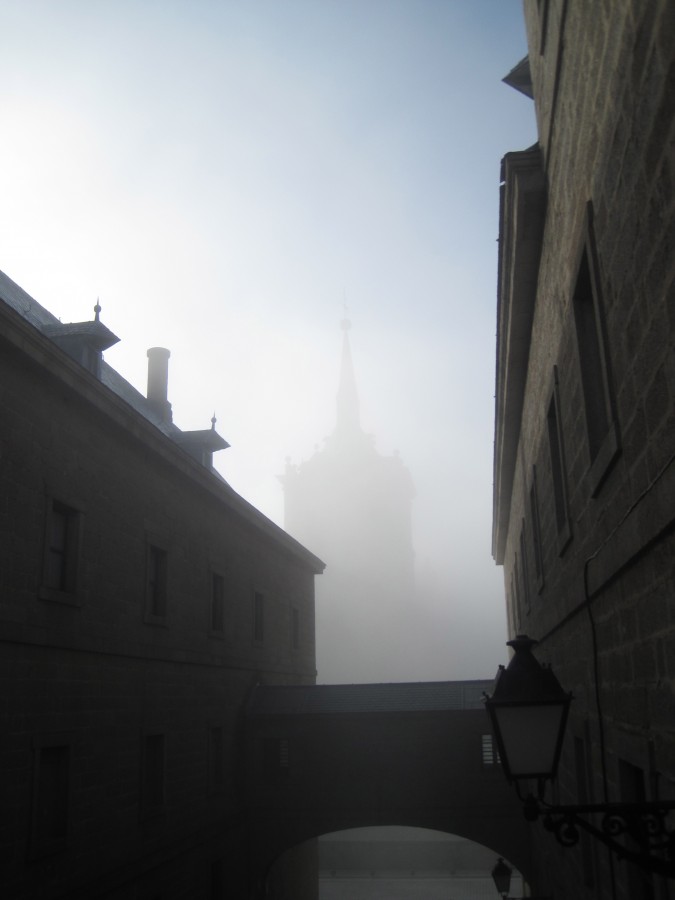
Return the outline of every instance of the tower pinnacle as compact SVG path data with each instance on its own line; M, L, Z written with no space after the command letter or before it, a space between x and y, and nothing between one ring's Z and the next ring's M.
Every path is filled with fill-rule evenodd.
M351 322L344 317L341 321L341 328L343 332L342 354L339 386L337 396L337 412L336 433L343 435L361 433L359 403L348 333L351 327Z

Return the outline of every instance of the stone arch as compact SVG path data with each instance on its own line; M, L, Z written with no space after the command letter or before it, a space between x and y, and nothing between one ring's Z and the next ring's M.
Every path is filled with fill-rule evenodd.
M260 823L254 834L253 857L257 885L266 881L274 866L283 855L294 848L325 835L359 828L397 826L435 831L468 840L487 848L494 854L494 858L503 857L529 881L531 876L531 862L528 842L525 838L526 824L521 818L521 827L513 827L516 823L507 821L503 809L496 807L488 811L480 807L472 812L465 810L400 810L397 814L379 815L368 809L358 810L324 811L322 816L289 818L282 821ZM254 896L267 896L263 893Z
M508 859L530 880L529 837L520 802L504 778L493 753L486 753L489 724L482 705L470 700L485 683L446 683L435 684L326 686L282 689L264 688L247 716L247 768L246 801L252 879L259 881L284 851L319 835L361 826L398 825L427 828L458 835L494 849L495 855Z
M475 866L484 870L486 878L498 857L504 858L515 871L515 875L527 880L527 872L521 870L517 862L499 848L493 847L444 829L405 825L379 824L373 826L362 826L314 835L281 851L267 866L263 890L255 896L264 897L270 900L285 900L291 896L303 896L302 889L295 883L291 893L287 893L288 887L284 880L293 876L293 865L300 861L311 868L313 858L315 862L314 869L317 879L319 875L319 865L317 845L319 839L342 835L348 842L350 834L363 841L365 845L386 841L386 831L392 832L391 840L400 841L404 832L403 842L410 840L411 859L416 859L419 872L423 870L419 850L415 852L415 841L419 840L421 845L426 837L428 842L433 842L433 836L444 836L448 838L448 847L441 852L442 857L446 855L447 877L451 877L453 856L455 864L459 864L457 855L458 851L465 857L469 853ZM438 877L442 877L443 867L438 863ZM414 878L414 870L409 873ZM453 838L457 842L453 847ZM373 840L373 833L377 835Z

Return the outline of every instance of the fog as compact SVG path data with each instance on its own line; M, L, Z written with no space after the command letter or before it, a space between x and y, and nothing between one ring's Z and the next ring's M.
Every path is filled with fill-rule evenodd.
M343 318L347 314L362 427L381 456L398 455L413 481L412 528L416 581L402 627L390 641L384 623L393 619L385 592L371 590L359 630L373 637L370 650L338 680L392 680L490 677L506 656L502 576L490 554L499 163L503 153L535 142L532 102L500 82L526 51L519 0L300 0L135 2L6 0L3 9L0 97L4 136L0 151L0 268L64 322L90 319L99 297L102 321L122 339L105 359L144 392L148 346L170 348L169 396L177 426L207 428L212 415L231 448L216 457L217 469L237 491L281 526L285 520L280 474L310 458L335 429ZM337 637L322 612L318 660ZM331 612L345 630L351 625L336 601Z
M319 883L321 900L357 900L384 897L393 900L413 897L419 900L469 900L492 899L496 887L490 873L496 860L494 851L455 835L419 828L385 826L377 828L356 828L324 836L319 841ZM514 897L522 896L522 876L513 869L510 892Z

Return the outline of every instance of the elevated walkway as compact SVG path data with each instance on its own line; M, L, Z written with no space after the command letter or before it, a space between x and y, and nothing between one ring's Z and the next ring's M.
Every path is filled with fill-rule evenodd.
M530 868L526 823L514 791L508 786L493 751L489 722L482 703L482 693L492 687L493 681L458 681L353 685L259 686L253 693L246 714L247 803L255 869L264 873L284 851L313 837L350 828L378 825L401 825L434 829L468 838L493 849L496 855L505 857L526 875Z

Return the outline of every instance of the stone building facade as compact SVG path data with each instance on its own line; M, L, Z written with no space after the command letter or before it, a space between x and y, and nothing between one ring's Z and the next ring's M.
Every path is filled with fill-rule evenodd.
M575 694L557 787L560 803L675 799L675 197L675 6L668 0L616 0L610 3L561 0L525 0L529 58L509 81L534 98L539 140L534 148L505 155L502 165L499 264L493 554L504 570L510 636L523 632L540 641L536 655L551 664L565 689ZM594 898L665 898L672 885L615 859L600 843L582 840L577 849L563 849L540 827L533 827L536 892L557 897Z
M214 429L183 433L173 424L165 387L169 351L150 351L149 394L144 398L102 360L102 351L117 340L99 319L64 326L5 276L0 274L0 658L2 662L0 773L2 804L2 897L7 898L161 898L165 900L248 896L250 878L243 787L243 709L255 684L311 684L315 681L314 580L324 564L236 494L211 466L212 452L228 446Z

